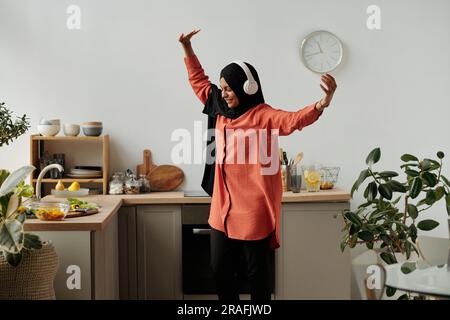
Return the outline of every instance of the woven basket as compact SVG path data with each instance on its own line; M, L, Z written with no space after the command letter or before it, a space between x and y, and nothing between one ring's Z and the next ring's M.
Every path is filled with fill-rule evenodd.
M23 255L22 260L16 268L9 265L2 254L0 254L0 299L5 300L34 300L55 299L55 294L53 285L58 265L58 258L54 246L49 242L45 242L40 250L23 250Z

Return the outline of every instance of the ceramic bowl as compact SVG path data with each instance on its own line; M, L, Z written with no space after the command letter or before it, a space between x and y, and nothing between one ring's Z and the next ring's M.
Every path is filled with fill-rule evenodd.
M80 126L77 124L64 124L63 129L65 135L68 136L77 136L80 132Z
M60 120L58 119L53 119L51 120L46 120L51 124L60 126Z
M60 126L58 125L50 124L52 125L38 125L38 132L43 136L54 136L58 134L60 130Z
M52 123L48 120L44 118L41 118L40 122L38 123L41 125L51 125Z
M81 128L85 136L100 136L102 132L103 127L94 126L90 126L82 125Z
M102 127L102 122L85 122L81 124L82 126L93 127Z

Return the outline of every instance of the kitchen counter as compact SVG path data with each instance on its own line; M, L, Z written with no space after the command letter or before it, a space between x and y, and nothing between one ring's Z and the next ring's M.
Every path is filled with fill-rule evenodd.
M148 194L126 195L98 195L79 198L83 200L96 203L101 206L99 213L85 217L67 218L62 221L41 221L37 219L30 219L25 222L25 231L90 231L103 230L110 220L118 211L122 205L168 204L192 204L211 203L211 197L189 197L185 196L183 191L174 191L172 192L155 192ZM303 189L300 193L284 192L282 200L283 203L314 202L337 202L350 200L350 194L340 189L334 189L317 192L308 192ZM57 198L53 196L47 196L42 199L48 201L60 201L64 198Z
M99 213L85 217L67 218L62 221L41 221L37 219L27 219L24 225L25 230L33 232L44 241L52 241L58 254L59 266L55 280L55 291L57 299L189 299L189 295L184 296L182 285L182 213L184 204L209 204L212 199L197 192L172 191L133 195L95 195L79 198L85 201L96 203L101 206ZM341 238L341 221L334 218L338 211L349 208L350 194L340 189L311 192L303 190L299 193L283 192L280 230L282 247L277 251L276 266L276 299L347 299L350 295L350 259L347 253L340 252L338 244ZM80 285L75 289L67 284L74 278L74 266L79 268ZM43 201L64 201L65 199L47 195ZM324 241L316 241L312 250L310 238L328 239ZM304 261L317 261L313 265Z

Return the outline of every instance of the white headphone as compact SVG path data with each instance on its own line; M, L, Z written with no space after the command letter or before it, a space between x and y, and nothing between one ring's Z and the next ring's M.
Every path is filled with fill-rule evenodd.
M231 62L237 64L242 68L246 75L247 79L244 84L243 87L244 92L249 95L253 95L257 93L259 87L258 84L253 77L253 76L250 70L246 64L242 61L238 60Z

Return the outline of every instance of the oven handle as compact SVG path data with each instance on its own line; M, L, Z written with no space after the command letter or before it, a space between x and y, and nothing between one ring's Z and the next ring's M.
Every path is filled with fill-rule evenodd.
M211 229L209 228L193 228L193 234L198 235L210 235L211 233Z

